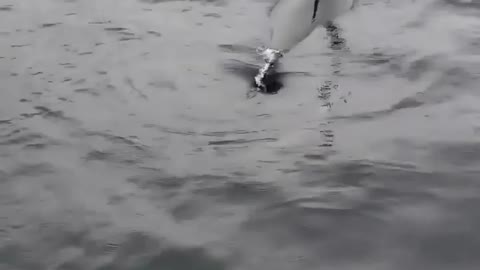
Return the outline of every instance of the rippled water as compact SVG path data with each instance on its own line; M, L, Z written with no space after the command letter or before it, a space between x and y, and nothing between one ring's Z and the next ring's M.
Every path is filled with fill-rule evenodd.
M477 208L480 202L480 0L364 1L359 9L337 21L346 43L339 47L332 46L321 28L282 60L278 94L247 97L251 80L262 63L254 49L268 43L268 0L205 0L201 1L131 0L3 0L0 7L0 269L102 269L209 269L333 269L377 270L478 269L480 262L480 213Z

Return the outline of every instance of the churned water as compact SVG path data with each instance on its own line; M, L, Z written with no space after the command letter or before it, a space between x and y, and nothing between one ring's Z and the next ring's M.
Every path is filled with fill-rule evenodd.
M121 270L125 269L206 270L235 269L310 270L477 270L480 262L480 0L362 1L359 9L338 20L341 42L331 42L324 29L319 29L283 59L275 95L248 95L254 74L263 63L255 48L268 44L268 10L272 2L265 0L169 0L2 0L0 6L0 270Z

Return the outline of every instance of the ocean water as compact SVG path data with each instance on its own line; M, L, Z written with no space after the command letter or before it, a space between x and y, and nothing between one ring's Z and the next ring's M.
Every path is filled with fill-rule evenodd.
M248 94L252 78L263 63L254 50L269 43L268 10L273 1L263 0L34 0L2 0L0 6L0 270L188 270L284 270L478 270L480 263L480 62L480 1L442 0L361 0L361 7L337 20L340 43L332 45L324 28L318 30L282 59L276 95Z

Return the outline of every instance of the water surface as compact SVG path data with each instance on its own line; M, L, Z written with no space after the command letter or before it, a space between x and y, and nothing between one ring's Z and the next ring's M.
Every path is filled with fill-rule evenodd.
M393 1L367 0L358 10L338 20L344 44L332 47L323 28L318 30L282 60L282 86L276 95L247 96L252 76L262 63L254 49L268 43L268 9L272 1L248 0L225 1L94 0L4 0L0 8L0 269L60 269L171 269L257 269L474 270L480 263L480 213L476 208L480 202L480 94L480 4L479 0Z

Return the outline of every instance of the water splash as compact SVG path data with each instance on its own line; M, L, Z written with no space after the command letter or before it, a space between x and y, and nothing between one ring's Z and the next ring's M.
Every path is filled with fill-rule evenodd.
M264 67L260 68L258 73L255 77L255 91L264 92L268 91L264 80L268 73L275 65L280 58L283 57L283 53L281 51L269 48L261 47L257 49L257 53L264 57L263 58L265 62Z

